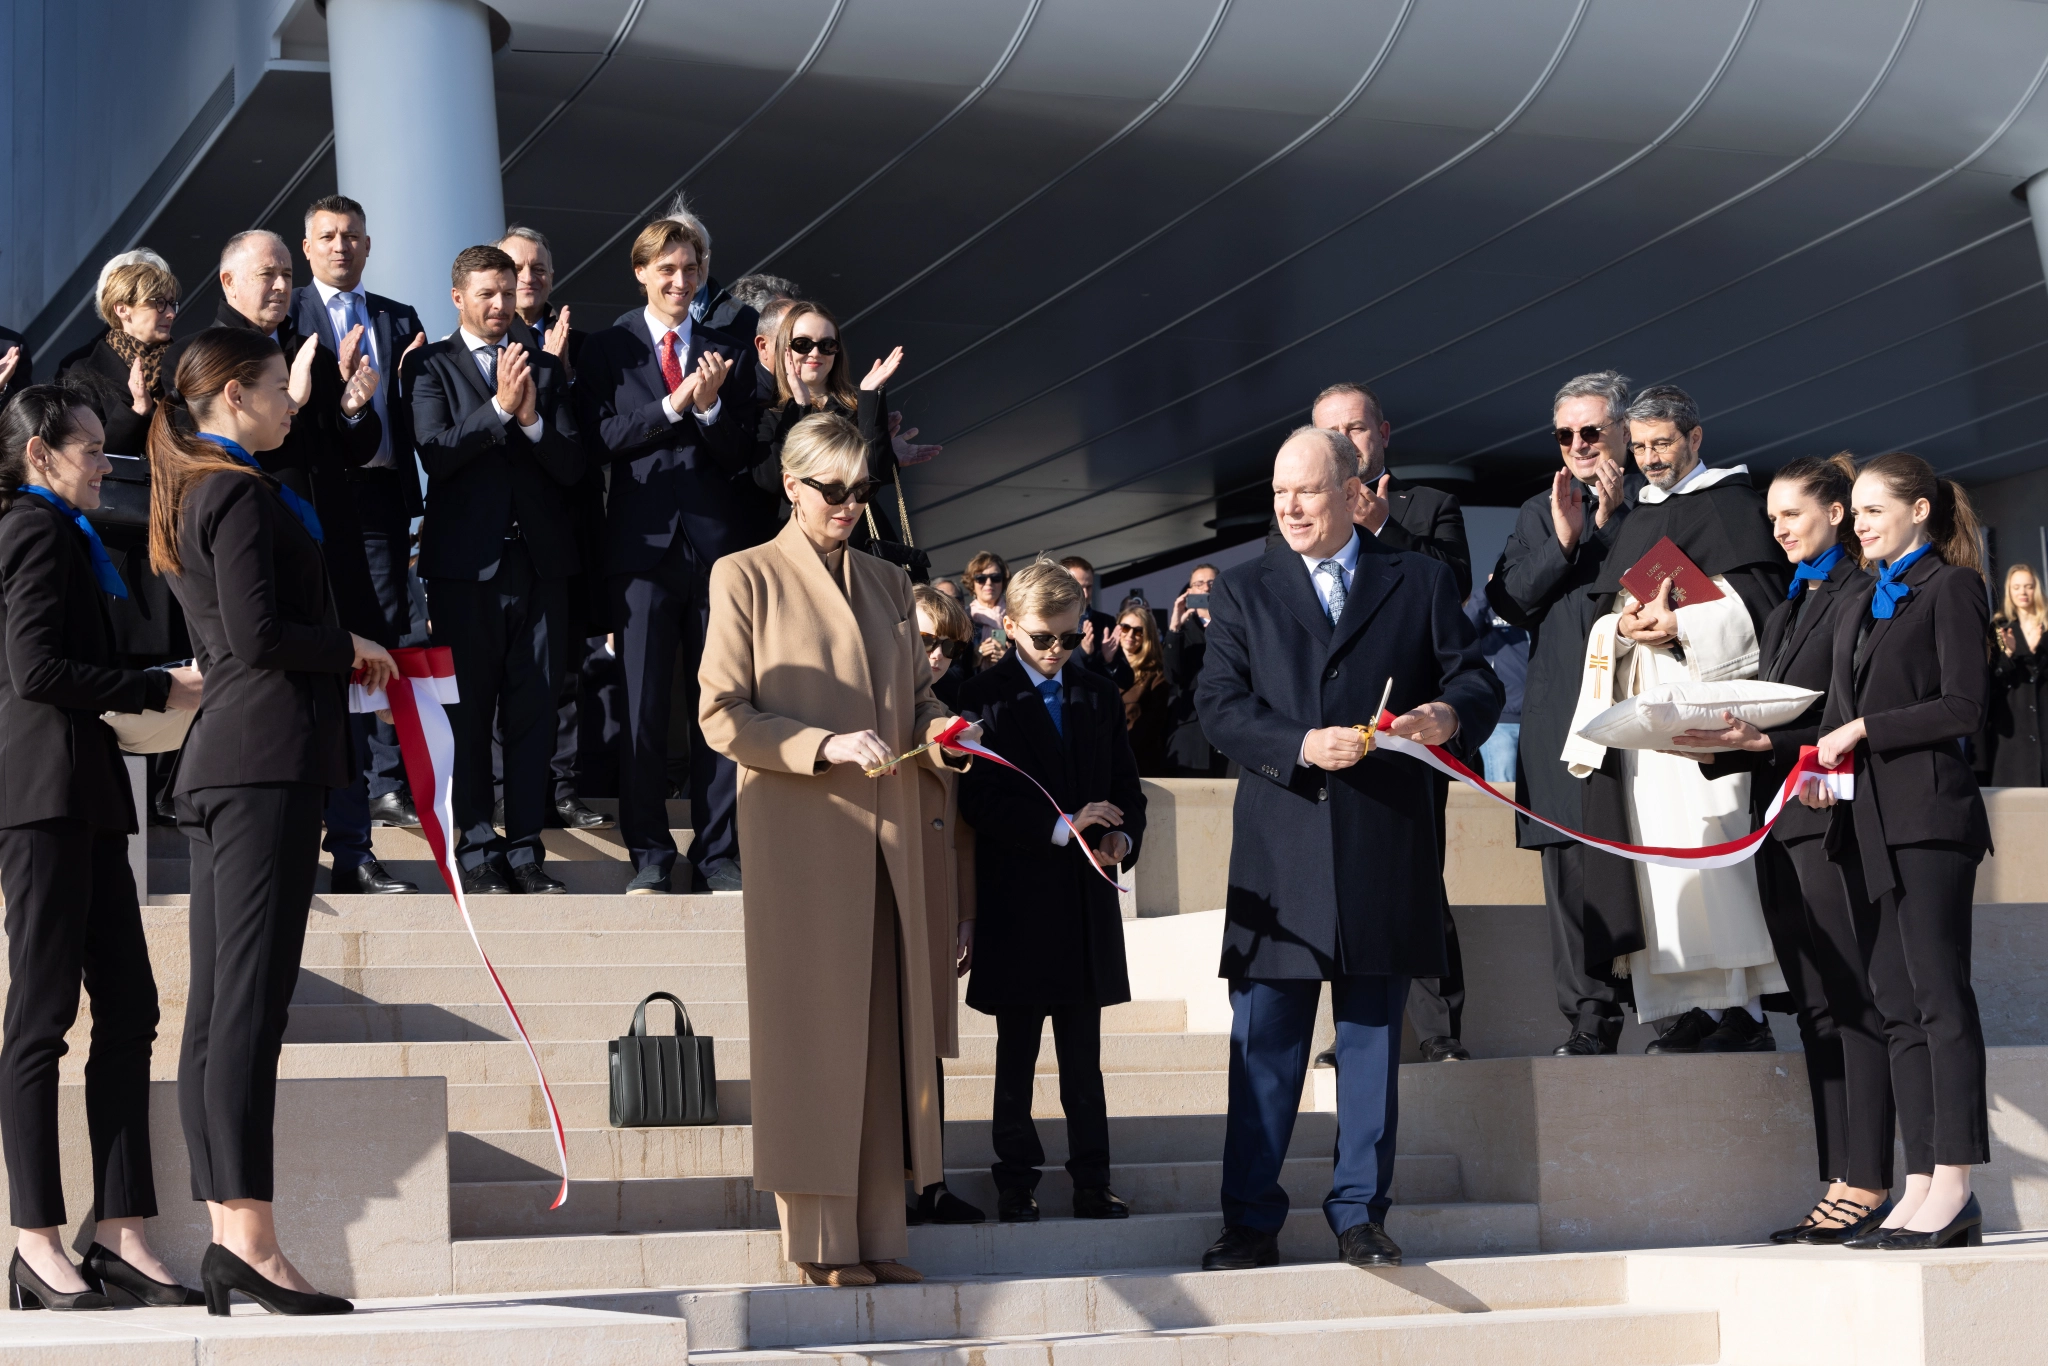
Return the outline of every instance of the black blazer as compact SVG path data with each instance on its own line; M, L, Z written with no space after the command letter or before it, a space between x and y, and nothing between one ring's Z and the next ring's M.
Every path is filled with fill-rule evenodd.
M1021 776L989 762L974 763L960 778L959 813L976 830L977 921L975 959L966 1000L986 1013L1007 1007L1116 1004L1130 999L1118 893L1094 871L1081 851L1051 842L1056 818L1042 794ZM1135 863L1144 835L1146 803L1125 725L1122 700L1112 683L1070 661L1061 673L1062 723L1058 730L1014 650L1007 658L970 679L960 691L960 713L981 722L984 745L1033 775L1070 815L1091 801L1108 801L1121 808L1132 848L1123 866ZM1108 831L1092 826L1084 835L1098 849Z
M389 427L395 468L406 476L401 482L407 516L419 516L423 511L412 419L403 385L403 357L413 338L425 332L421 320L413 306L367 291L363 293L379 362L379 386L384 407L384 420ZM317 336L323 346L338 354L341 339L335 334L332 317L315 284L308 284L293 291L290 318L298 336Z
M13 348L19 348L20 352L16 366L4 389L0 389L0 408L4 406L15 394L33 383L33 361L27 341L21 334L5 327L0 327L0 355Z
M111 455L147 456L147 435L151 418L134 412L128 386L131 365L106 345L104 334L59 361L58 378L93 395L105 433L105 451ZM161 383L168 383L170 376L165 372Z
M1394 550L1361 533L1356 574L1340 622L1330 625L1300 555L1284 547L1222 573L1212 591L1205 666L1197 688L1197 709L1208 741L1242 766L1236 793L1221 972L1224 977L1319 979L1338 973L1435 976L1446 970L1434 772L1416 760L1383 751L1337 773L1298 764L1306 731L1368 722L1390 678L1389 708L1397 715L1435 699L1451 704L1460 720L1457 742L1468 751L1481 744L1496 722L1505 695L1496 675L1471 644L1449 567L1415 552Z
M1713 756L1705 771L1709 779L1745 771L1753 773L1753 806L1759 820L1797 761L1801 747L1817 743L1832 681L1834 631L1846 606L1870 580L1849 553L1832 568L1828 578L1772 609L1760 634L1759 679L1819 691L1824 694L1799 718L1765 732L1773 745L1769 751L1733 752ZM1830 811L1812 809L1795 799L1787 804L1771 835L1784 845L1827 834L1831 819Z
M429 481L426 516L421 528L418 570L421 577L485 581L496 575L507 536L517 528L541 577L564 578L582 568L576 537L575 503L569 492L585 472L586 462L563 363L534 345L524 328L508 345L524 347L537 387L537 412L544 429L538 442L530 442L514 420L500 419L492 405L494 394L461 334L420 348L408 363L406 383L419 450Z
M1959 844L1982 853L1991 847L1988 819L1976 778L1964 756L1963 743L1981 729L1989 697L1988 610L1982 578L1969 569L1948 565L1931 551L1905 571L1911 592L1892 618L1874 622L1868 611L1877 580L1870 576L1843 597L1833 637L1831 683L1821 729L1829 731L1859 716L1864 719L1868 740L1856 748L1855 799L1832 808L1830 853L1843 848L1850 828L1860 849L1867 891L1873 901L1895 885L1887 847L1936 842Z
M69 816L110 831L136 831L132 790L114 732L99 718L103 711L163 710L172 682L167 671L117 668L107 597L96 584L84 535L59 510L37 496L18 493L0 519L0 639L4 639L5 686L0 688L0 828Z
M184 609L205 686L203 704L183 747L174 784L177 795L209 787L291 782L342 788L351 782L346 683L355 657L350 633L339 623L322 548L307 534L264 476L220 471L189 487L179 517L180 574L167 576Z
M1388 477L1390 510L1375 539L1392 549L1416 551L1451 567L1461 603L1470 596L1473 580L1470 551L1461 506L1455 496L1424 485L1409 485L1396 476ZM1285 548L1285 541L1279 530L1276 513L1268 528L1267 549Z
M719 557L764 541L763 508L750 477L756 426L753 403L758 366L751 340L695 323L682 364L686 374L706 349L718 351L733 364L721 389L719 419L706 425L689 413L672 423L661 408L668 391L642 309L634 309L585 342L576 380L584 418L611 464L604 568L607 573L644 573L656 567L680 535L706 570Z

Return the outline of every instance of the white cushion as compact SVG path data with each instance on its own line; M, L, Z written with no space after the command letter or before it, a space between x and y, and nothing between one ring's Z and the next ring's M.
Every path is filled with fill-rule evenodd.
M181 747L197 712L191 708L133 713L105 712L100 718L115 731L120 750L132 754L149 754L172 751Z
M1762 730L1793 722L1824 693L1780 683L1752 680L1702 682L1690 680L1654 685L1637 696L1611 706L1586 722L1577 733L1589 741L1614 748L1674 750L1673 737L1691 729L1721 729L1724 710ZM1685 747L1685 752L1716 752L1720 747Z

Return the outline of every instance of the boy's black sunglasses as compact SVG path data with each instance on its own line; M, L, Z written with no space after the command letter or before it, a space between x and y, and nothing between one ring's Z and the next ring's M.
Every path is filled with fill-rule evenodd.
M1049 651L1056 641L1060 648L1067 651L1076 650L1083 641L1083 633L1079 631L1064 633L1028 633L1027 637L1038 651Z
M921 632L920 637L926 653L936 650L949 659L959 659L968 655L972 648L968 642Z
M868 477L850 486L841 482L822 482L805 476L800 482L818 492L827 503L833 506L840 506L850 502L865 504L869 502L875 489L880 486L880 481Z

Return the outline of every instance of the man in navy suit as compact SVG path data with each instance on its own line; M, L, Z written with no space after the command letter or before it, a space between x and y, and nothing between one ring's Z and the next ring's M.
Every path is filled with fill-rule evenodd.
M399 643L410 629L410 523L423 509L411 416L400 390L402 359L426 339L414 307L362 289L362 279L371 247L363 206L346 196L332 195L317 200L306 208L302 248L315 282L293 290L290 317L299 336L314 336L338 358L345 378L359 361L373 365L381 379L372 403L384 427L379 449L370 460L348 474L362 526L363 548L384 628L372 637L388 648ZM367 729L369 806L374 824L418 826L392 728L365 716L357 725Z
M586 341L578 367L578 389L586 418L611 462L604 551L627 690L627 732L621 758L619 827L636 867L629 894L666 893L677 856L666 813L671 686L680 667L689 710L693 877L683 890L737 891L741 885L735 822L737 767L704 744L696 719L696 678L709 612L708 577L715 559L763 540L768 529L751 482L756 362L749 342L692 319L690 309L701 280L705 243L694 225L665 217L646 226L635 241L631 260L647 304Z
M463 882L470 893L559 893L566 887L545 872L541 836L549 802L557 688L568 657L568 579L581 566L569 493L587 467L562 361L541 349L523 326L514 336L516 275L511 258L494 246L474 246L457 255L451 277L461 327L448 339L425 346L407 363L406 385L429 486L418 564L431 604L435 643L452 647L459 698L451 717L456 750L453 801ZM492 742L494 723L501 726L505 800L503 837L493 827Z
M1499 680L1468 645L1453 573L1437 560L1360 535L1351 515L1363 496L1353 447L1341 434L1304 426L1283 443L1273 469L1274 504L1285 544L1223 574L1212 590L1205 667L1196 691L1200 721L1211 743L1240 764L1220 975L1229 980L1233 1022L1222 1196L1224 1231L1202 1260L1205 1270L1274 1265L1289 1203L1280 1178L1304 1082L1322 981L1330 981L1336 1029L1339 1137L1332 1187L1323 1207L1344 1261L1361 1266L1399 1265L1402 1253L1383 1229L1393 1168L1401 1022L1410 978L1445 971L1444 915L1431 770L1404 755L1368 754L1359 725L1370 722L1389 682L1394 734L1423 743L1483 741L1503 705Z

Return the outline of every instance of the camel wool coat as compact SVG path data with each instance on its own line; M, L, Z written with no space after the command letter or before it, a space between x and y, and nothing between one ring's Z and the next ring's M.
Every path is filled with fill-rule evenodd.
M917 777L920 786L927 929L931 956L934 1033L939 1057L959 1057L960 991L956 969L958 924L975 919L974 831L958 815L958 781L955 771L920 766Z
M856 1197L867 1054L877 849L885 861L897 906L908 1167L919 1189L942 1179L932 990L918 765L944 766L936 748L888 776L870 779L855 765L822 765L820 748L831 735L873 729L893 752L905 752L942 731L952 715L934 696L914 612L911 583L902 569L865 553L847 550L838 583L793 517L771 542L720 558L711 569L709 623L700 672L700 724L708 745L740 766L737 813L743 867L755 1184L778 1193Z

